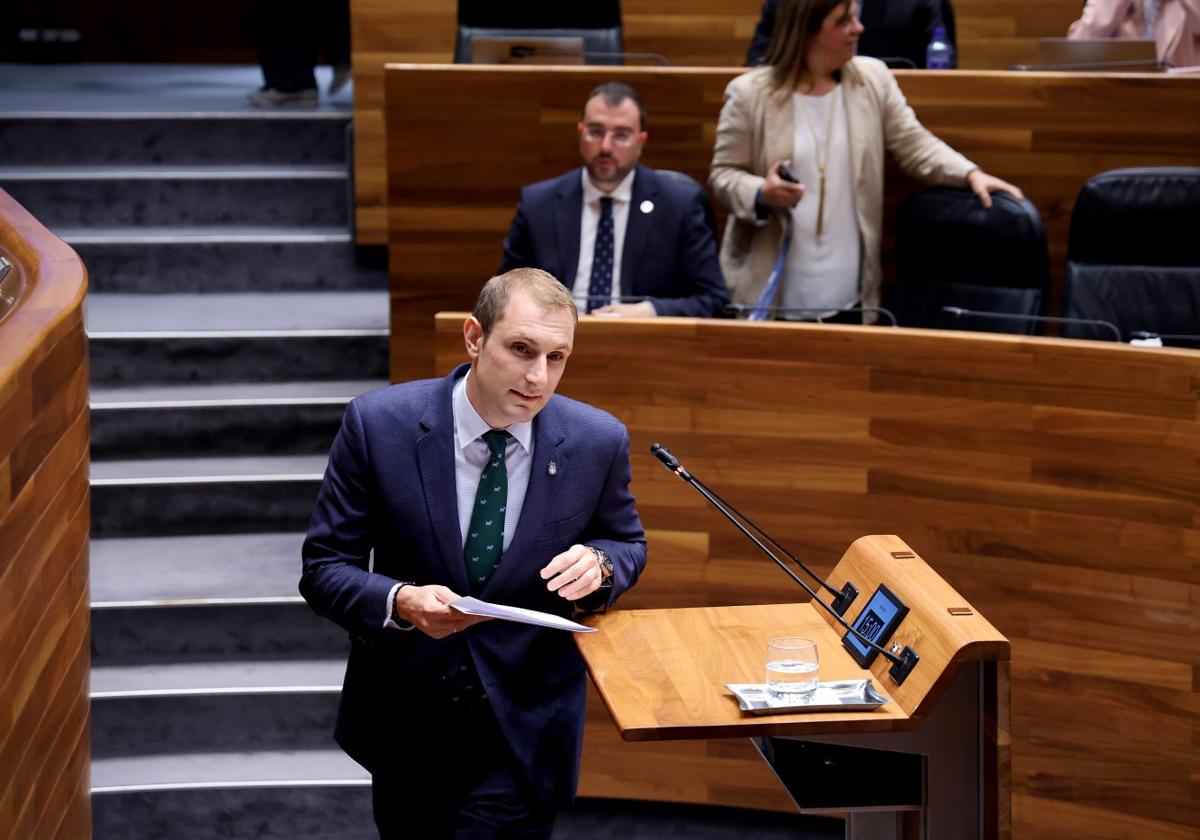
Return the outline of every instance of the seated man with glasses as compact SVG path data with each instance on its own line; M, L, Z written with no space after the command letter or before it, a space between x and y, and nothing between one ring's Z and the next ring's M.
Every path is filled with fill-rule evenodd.
M685 175L668 170L655 170L637 163L648 137L644 107L637 91L624 83L610 82L598 86L588 95L578 127L582 168L524 188L504 246L503 272L520 267L537 267L557 276L571 290L580 308L595 314L647 317L665 315L719 317L729 298L720 269L711 206L701 185Z

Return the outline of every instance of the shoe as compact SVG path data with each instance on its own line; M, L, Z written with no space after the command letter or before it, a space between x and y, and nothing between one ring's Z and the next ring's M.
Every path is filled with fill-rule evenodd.
M250 103L257 107L265 108L296 107L316 107L318 103L318 89L313 88L290 92L282 91L271 88L264 88L259 90L250 92L248 96Z
M347 63L345 64L337 64L333 66L333 72L331 81L328 88L328 94L332 96L336 94L343 89L350 80L351 76L351 66Z

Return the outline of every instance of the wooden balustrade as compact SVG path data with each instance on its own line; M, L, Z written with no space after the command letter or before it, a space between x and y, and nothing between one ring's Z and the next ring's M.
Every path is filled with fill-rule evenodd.
M0 321L0 779L0 836L15 838L78 838L90 836L88 675L90 662L88 576L89 484L88 362L82 315L87 273L76 254L0 190L0 253L12 262L21 287L10 311Z

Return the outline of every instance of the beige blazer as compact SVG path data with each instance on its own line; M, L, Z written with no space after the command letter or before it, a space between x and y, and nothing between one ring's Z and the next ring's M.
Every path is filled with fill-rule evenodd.
M786 229L785 216L777 211L762 221L755 214L755 197L771 164L794 156L794 121L791 91L776 97L769 92L769 68L761 67L733 79L726 88L708 182L718 200L730 211L719 258L734 303L753 304L766 284ZM917 120L890 71L880 60L857 56L844 66L842 74L854 184L853 189L861 248L860 290L863 306L879 306L881 294L880 246L882 222L885 147L893 154L906 174L939 185L961 186L975 165L931 134ZM804 201L817 198L811 186Z
M1159 60L1167 62L1177 67L1200 65L1200 0L1163 0L1154 27L1154 37ZM1144 38L1144 5L1142 0L1087 0L1080 19L1073 23L1068 30L1068 38Z

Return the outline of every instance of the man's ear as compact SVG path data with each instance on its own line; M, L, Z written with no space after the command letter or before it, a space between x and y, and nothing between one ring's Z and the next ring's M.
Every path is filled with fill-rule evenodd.
M484 341L484 334L483 329L479 321L474 316L470 316L464 321L463 330L465 346L470 359L473 361L477 358L482 348Z

